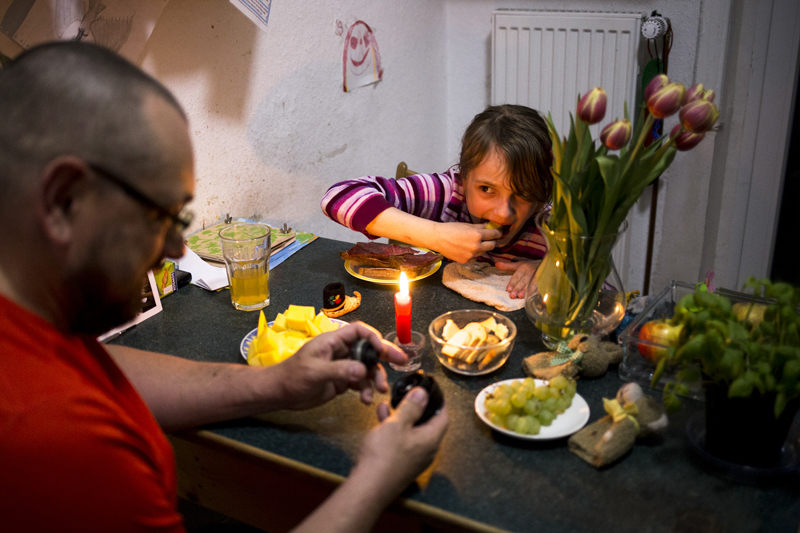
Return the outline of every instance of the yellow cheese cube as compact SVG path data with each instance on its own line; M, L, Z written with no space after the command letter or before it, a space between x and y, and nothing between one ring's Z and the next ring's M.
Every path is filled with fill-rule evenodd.
M263 310L261 310L259 316L257 332L257 335L260 336L262 335L264 330L267 329L267 321L264 314Z
M321 312L315 317L314 321L315 325L323 332L333 331L338 329L338 325L330 320L328 316Z
M279 313L276 317L273 323L272 327L273 331L278 332L285 331L287 328L285 315L283 313Z
M253 339L248 348L247 359L248 363L252 362L251 361L258 352L258 339L257 337Z
M278 352L272 350L268 351L259 353L255 359L260 363L260 366L270 366L279 362L277 356Z
M284 360L294 354L306 342L307 338L303 337L302 338L294 336L284 336L282 344L279 348L278 353L276 356L277 362Z
M284 340L288 338L299 339L306 339L307 335L305 331L298 331L293 329L289 329L281 333L276 334Z
M306 331L306 326L305 319L308 318L313 320L315 313L315 307L290 305L285 314L287 326L290 329L298 331Z
M306 329L310 337L314 337L322 333L322 330L310 319L306 318Z
M273 350L277 349L279 341L279 334L270 328L265 328L264 335L257 338L259 345L259 351L266 351Z

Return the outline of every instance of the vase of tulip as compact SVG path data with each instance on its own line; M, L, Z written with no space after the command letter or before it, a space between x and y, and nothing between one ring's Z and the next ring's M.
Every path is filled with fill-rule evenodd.
M588 126L602 122L606 112L607 96L602 88L594 88L579 99L576 114L567 137L560 137L549 115L548 122L554 158L551 170L554 180L552 209L536 221L548 245L548 251L526 292L525 310L529 318L543 333L543 340L552 350L578 333L606 334L616 328L625 314L624 292L610 256L614 244L625 229L627 214L645 188L660 176L672 162L677 152L691 149L698 144L717 121L720 113L714 103L714 93L697 84L686 90L682 84L673 82L661 73L648 84L635 130L630 121L626 104L623 119L614 121L602 128L598 144L592 137ZM649 136L655 121L677 114L680 120L669 135L650 141Z

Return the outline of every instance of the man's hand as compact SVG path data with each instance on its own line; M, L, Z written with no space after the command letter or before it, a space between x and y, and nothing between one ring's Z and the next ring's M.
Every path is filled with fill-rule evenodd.
M413 426L421 416L429 399L427 393L422 387L416 387L407 393L395 411L391 415L387 403L379 404L378 415L381 424L370 432L362 445L354 470L357 476L363 475L367 472L377 477L384 488L393 492L393 497L400 493L406 486L432 462L448 425L448 416L446 406L442 406L442 411L420 426Z
M465 263L495 248L496 242L502 235L502 231L498 229L486 229L483 224L472 224L456 222L441 222L435 224L435 232L433 236L434 244L431 248L440 253L449 259L461 263Z
M372 403L374 389L384 393L388 391L388 383L386 373L381 364L369 371L361 362L349 360L350 348L359 338L367 338L380 354L382 359L396 364L406 364L407 355L393 344L383 340L379 333L373 328L361 322L356 322L334 331L322 334L310 340L291 357L272 368L281 374L282 395L287 409L305 409L320 405L349 389L359 390L363 403Z
M495 266L500 270L514 272L508 284L506 289L512 299L520 298L524 298L526 294L526 290L536 271L541 261L538 260L534 261L495 262Z

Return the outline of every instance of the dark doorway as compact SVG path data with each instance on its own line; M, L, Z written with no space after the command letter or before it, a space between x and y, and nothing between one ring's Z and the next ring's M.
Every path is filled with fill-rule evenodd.
M772 264L771 277L772 281L783 281L800 287L800 248L800 183L800 71L795 86L796 93L793 119L785 174Z

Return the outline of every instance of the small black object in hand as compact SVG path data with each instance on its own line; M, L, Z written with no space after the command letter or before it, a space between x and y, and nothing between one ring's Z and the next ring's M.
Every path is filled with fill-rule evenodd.
M361 338L351 346L350 355L351 359L361 362L369 369L377 365L379 361L380 355L366 338Z
M399 404L404 396L413 388L419 386L424 388L428 393L428 403L421 417L415 424L415 426L422 424L440 412L444 404L443 393L433 377L420 370L414 373L407 374L399 378L394 384L392 388L391 403L392 408L396 408Z

